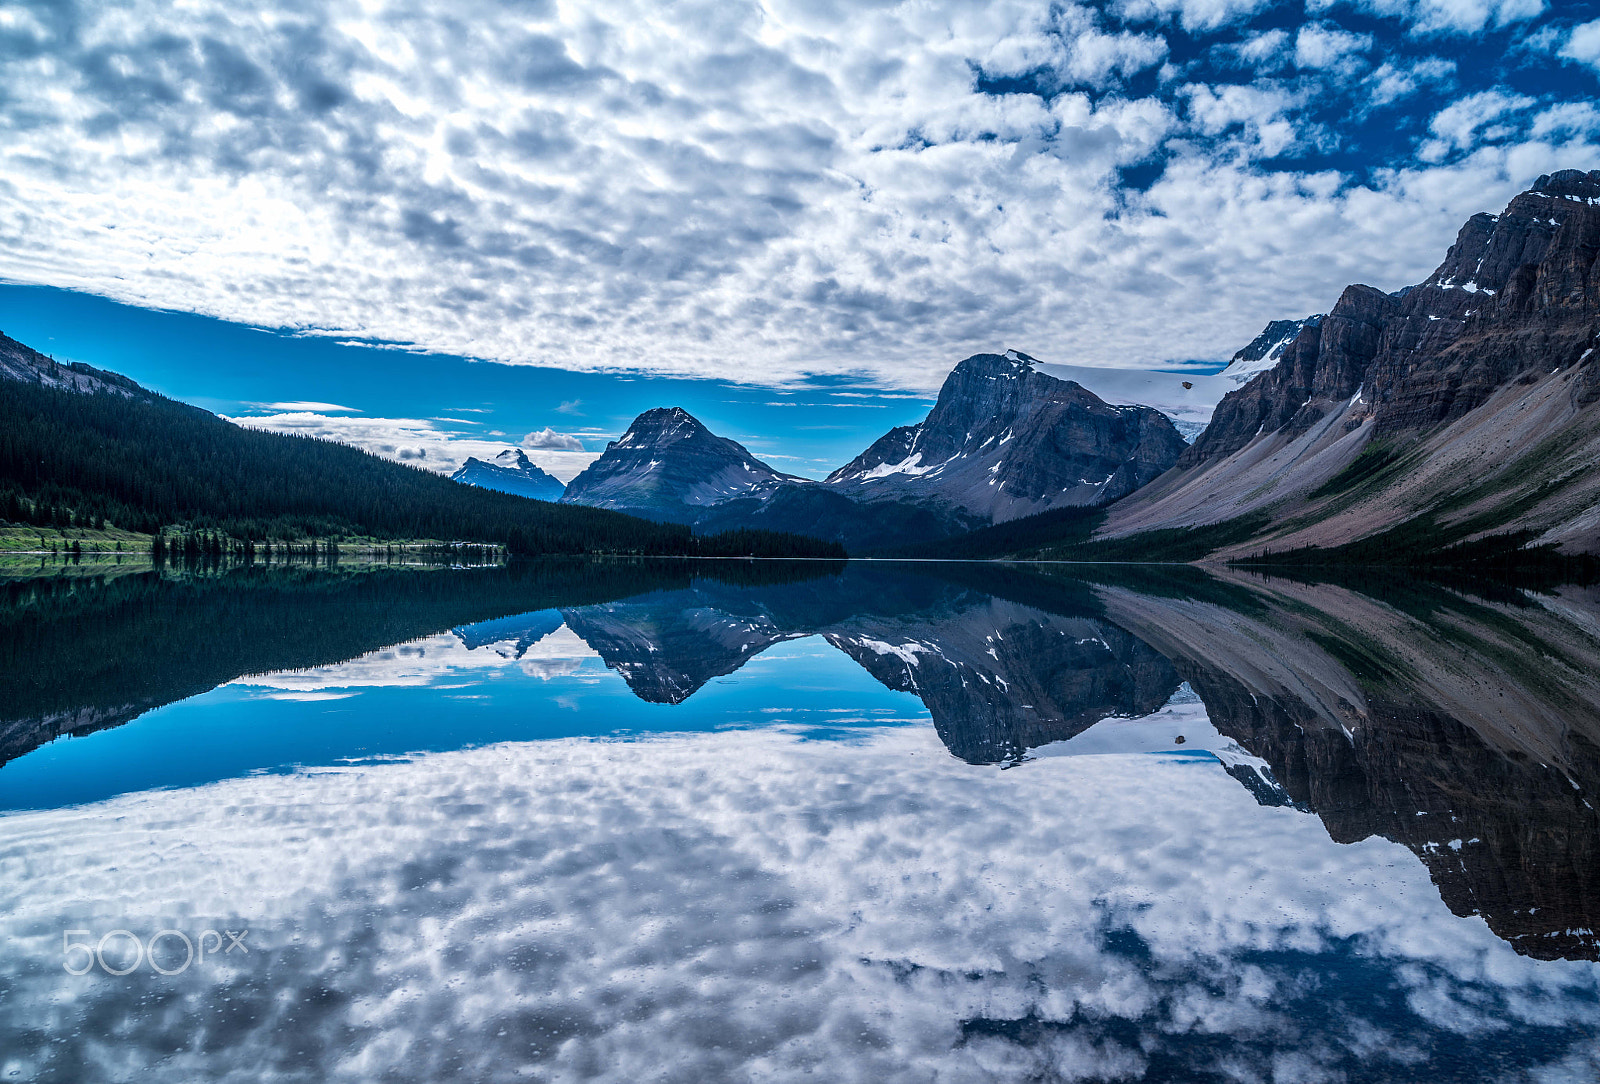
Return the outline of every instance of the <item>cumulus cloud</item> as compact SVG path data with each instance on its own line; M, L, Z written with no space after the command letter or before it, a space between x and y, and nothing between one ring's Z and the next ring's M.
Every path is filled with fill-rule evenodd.
M1230 85L1211 86L1192 85L1185 88L1189 95L1190 117L1201 132L1211 136L1221 135L1237 127L1242 128L1246 138L1234 145L1254 157L1274 158L1297 140L1297 130L1286 114L1295 103L1297 97L1285 88Z
M1176 19L1187 31L1211 30L1246 19L1269 6L1272 0L1117 0L1117 8L1131 19Z
M1259 805L1210 758L1126 755L1049 757L1003 772L954 762L924 726L816 742L779 728L620 741L536 741L140 794L90 807L6 816L0 867L20 874L0 879L0 979L8 993L0 1031L7 1067L21 1077L117 1078L152 1066L171 1078L259 1075L330 1080L550 1079L673 1080L813 1079L856 1081L1137 1079L1156 1066L1170 1077L1276 1081L1406 1076L1433 1057L1483 1080L1593 1076L1600 966L1520 958L1477 918L1452 916L1412 854L1380 838L1338 846L1312 815ZM216 955L175 975L71 976L62 970L62 929L196 930L249 928L250 955Z
M1404 20L1416 34L1474 34L1491 27L1499 28L1536 18L1546 10L1546 0L1348 0L1350 6L1379 15L1394 16ZM1337 6L1342 0L1316 0L1306 6L1312 10Z
M1434 137L1419 151L1424 160L1440 160L1453 151L1469 151L1480 143L1503 140L1517 132L1517 115L1535 104L1535 98L1494 90L1470 95L1450 104L1432 117L1428 127Z
M1372 47L1372 35L1353 33L1322 24L1309 24L1300 28L1296 36L1294 55L1296 66L1306 69L1329 69L1346 67L1356 56Z
M1290 35L1281 28L1253 33L1239 43L1223 47L1225 52L1235 57L1246 65L1268 71L1276 70L1287 57Z
M1369 101L1372 106L1381 106L1409 97L1429 85L1444 87L1451 85L1456 69L1455 62L1436 57L1430 57L1407 65L1383 63L1367 77Z
M798 0L509 6L464 0L448 12L411 0L332 5L76 0L10 15L0 32L0 276L268 326L567 369L675 373L780 385L813 374L847 374L906 391L936 388L950 360L1007 342L1061 343L1061 361L1130 367L1231 354L1270 318L1323 310L1350 280L1399 287L1426 275L1469 213L1496 208L1542 171L1600 165L1591 136L1573 132L1502 153L1383 162L1364 175L1336 174L1311 156L1342 139L1311 118L1353 63L1391 64L1380 87L1393 100L1418 84L1412 62L1336 23L1341 7L1322 10L1315 25L1234 40L1267 0L1127 0L1102 6L1030 0L859 5L827 10ZM1417 27L1495 25L1528 17L1528 1L1372 3ZM1249 87L1173 54L1182 34L1200 36L1260 70ZM1287 91L1267 76L1290 58L1303 68ZM1284 244L1279 223L1312 219L1318 228ZM1159 295L1166 320L1129 319Z
M1600 69L1600 18L1574 27L1559 51L1560 56Z
M522 447L529 449L541 449L575 451L582 452L584 448L581 439L575 436L558 433L550 426L541 430L529 433L523 438Z
M1563 103L1538 112L1530 127L1530 135L1537 140L1556 139L1595 134L1600 131L1600 110L1590 103Z

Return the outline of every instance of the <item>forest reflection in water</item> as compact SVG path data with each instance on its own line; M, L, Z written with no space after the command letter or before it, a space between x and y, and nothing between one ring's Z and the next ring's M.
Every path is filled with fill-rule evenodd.
M1600 599L1592 589L1382 581L1347 585L1194 570L888 563L563 561L461 571L247 568L12 581L0 628L0 796L17 812L0 820L7 925L0 1048L61 1079L155 1061L262 1076L730 1078L822 1071L837 1079L1015 1078L1020 1079L1588 1079L1596 1071L1599 752ZM177 978L64 975L59 932L195 919L252 923L261 954ZM184 1030L183 1011L215 1011L225 998L227 1023L200 1042Z

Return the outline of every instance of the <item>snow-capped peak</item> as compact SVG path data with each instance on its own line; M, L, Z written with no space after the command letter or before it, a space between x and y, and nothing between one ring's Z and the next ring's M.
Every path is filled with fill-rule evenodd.
M1286 350L1304 328L1319 323L1324 314L1317 314L1301 320L1281 320L1270 322L1260 335L1247 346L1235 354L1230 364L1220 375L1229 378L1239 384L1244 384L1260 373L1274 368L1282 358Z

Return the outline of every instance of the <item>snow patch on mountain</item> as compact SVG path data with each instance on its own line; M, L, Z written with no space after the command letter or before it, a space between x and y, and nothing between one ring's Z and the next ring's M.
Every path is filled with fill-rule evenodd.
M450 477L461 483L546 501L558 501L566 489L559 481L531 462L521 449L506 449L488 460L470 457Z

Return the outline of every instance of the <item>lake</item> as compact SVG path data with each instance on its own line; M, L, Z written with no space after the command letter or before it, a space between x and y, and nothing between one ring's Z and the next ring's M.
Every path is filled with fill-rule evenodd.
M85 568L0 578L0 1080L1211 1081L1594 1081L1600 1074L1600 588L1553 584L1439 583L1371 570L1283 579L1178 566L1013 566L973 563L616 560L443 569L372 566Z

